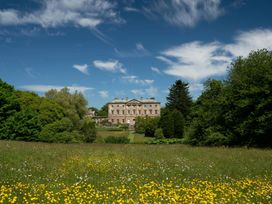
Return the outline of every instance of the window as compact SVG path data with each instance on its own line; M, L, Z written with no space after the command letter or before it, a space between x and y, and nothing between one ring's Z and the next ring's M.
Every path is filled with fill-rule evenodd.
M157 107L157 104L154 106Z
M158 114L158 110L155 110L155 114Z
M117 114L119 115L119 110L117 110Z
M146 115L147 114L147 110L144 110L144 114Z
M114 107L113 104L112 107Z
M128 110L128 114L130 114L130 110Z
M114 114L114 110L112 110L112 114Z
M116 106L119 107L119 104Z
M133 110L133 114L136 114L136 110L134 108Z
M125 123L125 121L126 120L122 119L122 122Z
M114 119L112 119L112 123L114 123Z
M117 123L119 123L119 119L117 119Z
M141 113L141 110L138 111L140 116Z
M150 114L152 114L152 109L149 110Z
M123 116L125 113L125 111L123 109L122 112Z

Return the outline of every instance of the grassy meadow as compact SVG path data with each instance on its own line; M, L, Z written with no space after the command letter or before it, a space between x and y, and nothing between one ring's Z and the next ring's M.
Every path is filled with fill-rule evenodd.
M249 149L243 148L219 148L193 147L182 145L155 145L133 144L122 145L104 144L55 144L0 141L0 203L124 203L237 203L272 203L272 150Z

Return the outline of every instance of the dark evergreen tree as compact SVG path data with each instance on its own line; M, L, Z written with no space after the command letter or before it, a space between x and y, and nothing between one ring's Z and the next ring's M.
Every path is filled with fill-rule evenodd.
M188 83L185 83L180 80L177 80L171 87L169 90L169 94L166 99L167 99L166 108L173 110L175 109L181 112L185 118L187 117L190 112L190 111L192 104L192 99L189 93L189 90Z
M172 137L178 138L182 138L184 134L184 129L185 123L184 118L182 114L182 113L177 110L173 110L171 113L172 121L173 121L174 131L174 136Z
M163 109L165 110L161 113L161 117L160 120L159 125L162 129L164 137L167 138L173 138L174 136L174 120L172 116L172 112L170 110L166 109Z

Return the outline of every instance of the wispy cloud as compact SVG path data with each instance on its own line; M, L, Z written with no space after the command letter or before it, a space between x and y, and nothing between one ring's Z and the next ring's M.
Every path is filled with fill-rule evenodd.
M151 97L155 97L157 95L158 91L158 89L152 86L151 87L144 89L133 89L132 88L131 93L138 97L140 96Z
M77 64L76 64L72 66L74 67L73 68L77 69L77 70L86 75L90 74L88 72L88 65L86 64L81 65Z
M100 91L99 90L99 95L103 98L108 98L109 96L109 95L108 91L104 90Z
M50 85L22 85L24 86L20 86L19 88L30 91L39 92L43 93L48 91L52 89L59 90L60 90L65 87L66 87L72 92L78 91L84 93L87 91L89 91L95 89L91 87L79 86L66 86Z
M113 72L119 72L123 74L125 74L127 72L125 68L124 68L122 63L121 63L117 60L110 60L104 61L100 60L97 60L93 61L94 68L95 67L101 70Z
M114 52L116 53L118 57L124 57L122 58L131 57L146 57L151 55L150 51L144 47L144 45L140 42L139 42L135 44L135 48L134 48L131 50L122 51L116 48L114 48Z
M143 85L149 85L154 83L154 80L148 79L140 79L136 76L132 75L128 76L123 76L122 78L123 80L128 82L131 83Z
M223 14L223 10L220 6L222 0L158 0L156 1L151 1L151 5L143 9L146 15L154 18L160 18L164 19L168 23L177 26L183 26L192 27L196 25L199 21L204 20L213 20L217 18Z
M247 56L250 51L265 48L272 50L272 29L257 29L246 32L240 32L234 39L234 43L226 44L218 42L202 43L204 42L195 41L179 45L179 46L172 47L162 52L157 58L163 61L169 65L164 72L170 75L181 77L190 81L198 82L208 77L213 76L217 76L225 74L228 67L233 60L239 56Z
M151 67L151 70L154 72L158 74L161 74L161 72L158 68L154 67Z
M51 0L42 0L41 3L42 4L41 9L31 12L22 12L18 10L12 9L4 9L0 10L0 25L7 25L14 26L31 24L35 25L39 25L45 28L63 26L70 24L71 25L90 28L95 28L96 26L105 22L121 23L123 21L116 10L116 5L114 2L107 0L57 0L59 1Z
M36 76L33 72L33 69L29 67L25 68L25 71L29 77L34 78L36 78Z
M132 7L124 7L124 11L129 12L137 12L135 13L140 12L140 10L136 8Z

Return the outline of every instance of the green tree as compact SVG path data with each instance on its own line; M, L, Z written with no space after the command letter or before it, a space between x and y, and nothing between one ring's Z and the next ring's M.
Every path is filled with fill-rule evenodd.
M101 107L97 114L99 116L103 116L108 117L108 103L107 103Z
M228 125L233 133L231 140L232 144L256 146L272 146L272 141L271 137L272 127L271 123L272 119L272 108L271 104L272 100L272 56L272 52L264 49L255 52L251 52L247 58L239 58L232 64L226 85L228 90L228 110L226 114Z
M173 137L176 138L183 138L184 132L185 121L183 116L182 113L177 110L173 110L171 113L172 121L173 121L174 131Z
M73 93L70 93L68 88L64 88L59 91L55 90L51 90L45 93L45 97L48 99L55 101L57 103L63 108L65 116L69 118L72 122L75 128L79 128L82 122L81 120L82 120L87 113L87 102L83 95L77 91Z
M147 117L142 117L138 116L140 117L136 117L135 124L135 132L139 133L143 133L148 137L154 137L155 131L158 127L159 122L160 118L158 117L153 117L145 116Z
M39 118L37 112L31 109L27 109L15 113L14 115L9 117L4 124L1 131L3 133L1 139L19 140L30 141L38 141L39 133L41 130L41 126Z
M174 136L174 120L172 116L172 111L168 110L169 109L164 109L162 113L161 111L161 116L159 124L159 127L161 127L163 132L164 137L167 138L173 138Z
M187 117L190 112L190 111L192 104L192 99L189 93L189 88L188 83L185 83L180 80L177 80L171 87L169 90L169 94L166 99L167 99L166 108L173 110L175 109L181 112L186 119Z
M204 90L200 97L197 100L193 106L191 113L191 121L189 135L189 142L192 144L210 144L211 140L208 138L215 133L222 134L227 134L225 121L226 101L227 103L226 96L226 91L223 82L216 80L207 80L204 86ZM224 137L220 144L227 144L227 141Z
M84 117L83 127L82 125L81 131L84 137L83 139L85 143L86 142L90 143L93 142L96 138L96 132L95 125L95 121L94 121L90 118L86 117L85 119Z
M20 105L15 94L15 92L14 88L0 79L0 129L4 124L8 117L15 114L16 112L20 110ZM0 130L0 135L1 135L1 131Z

